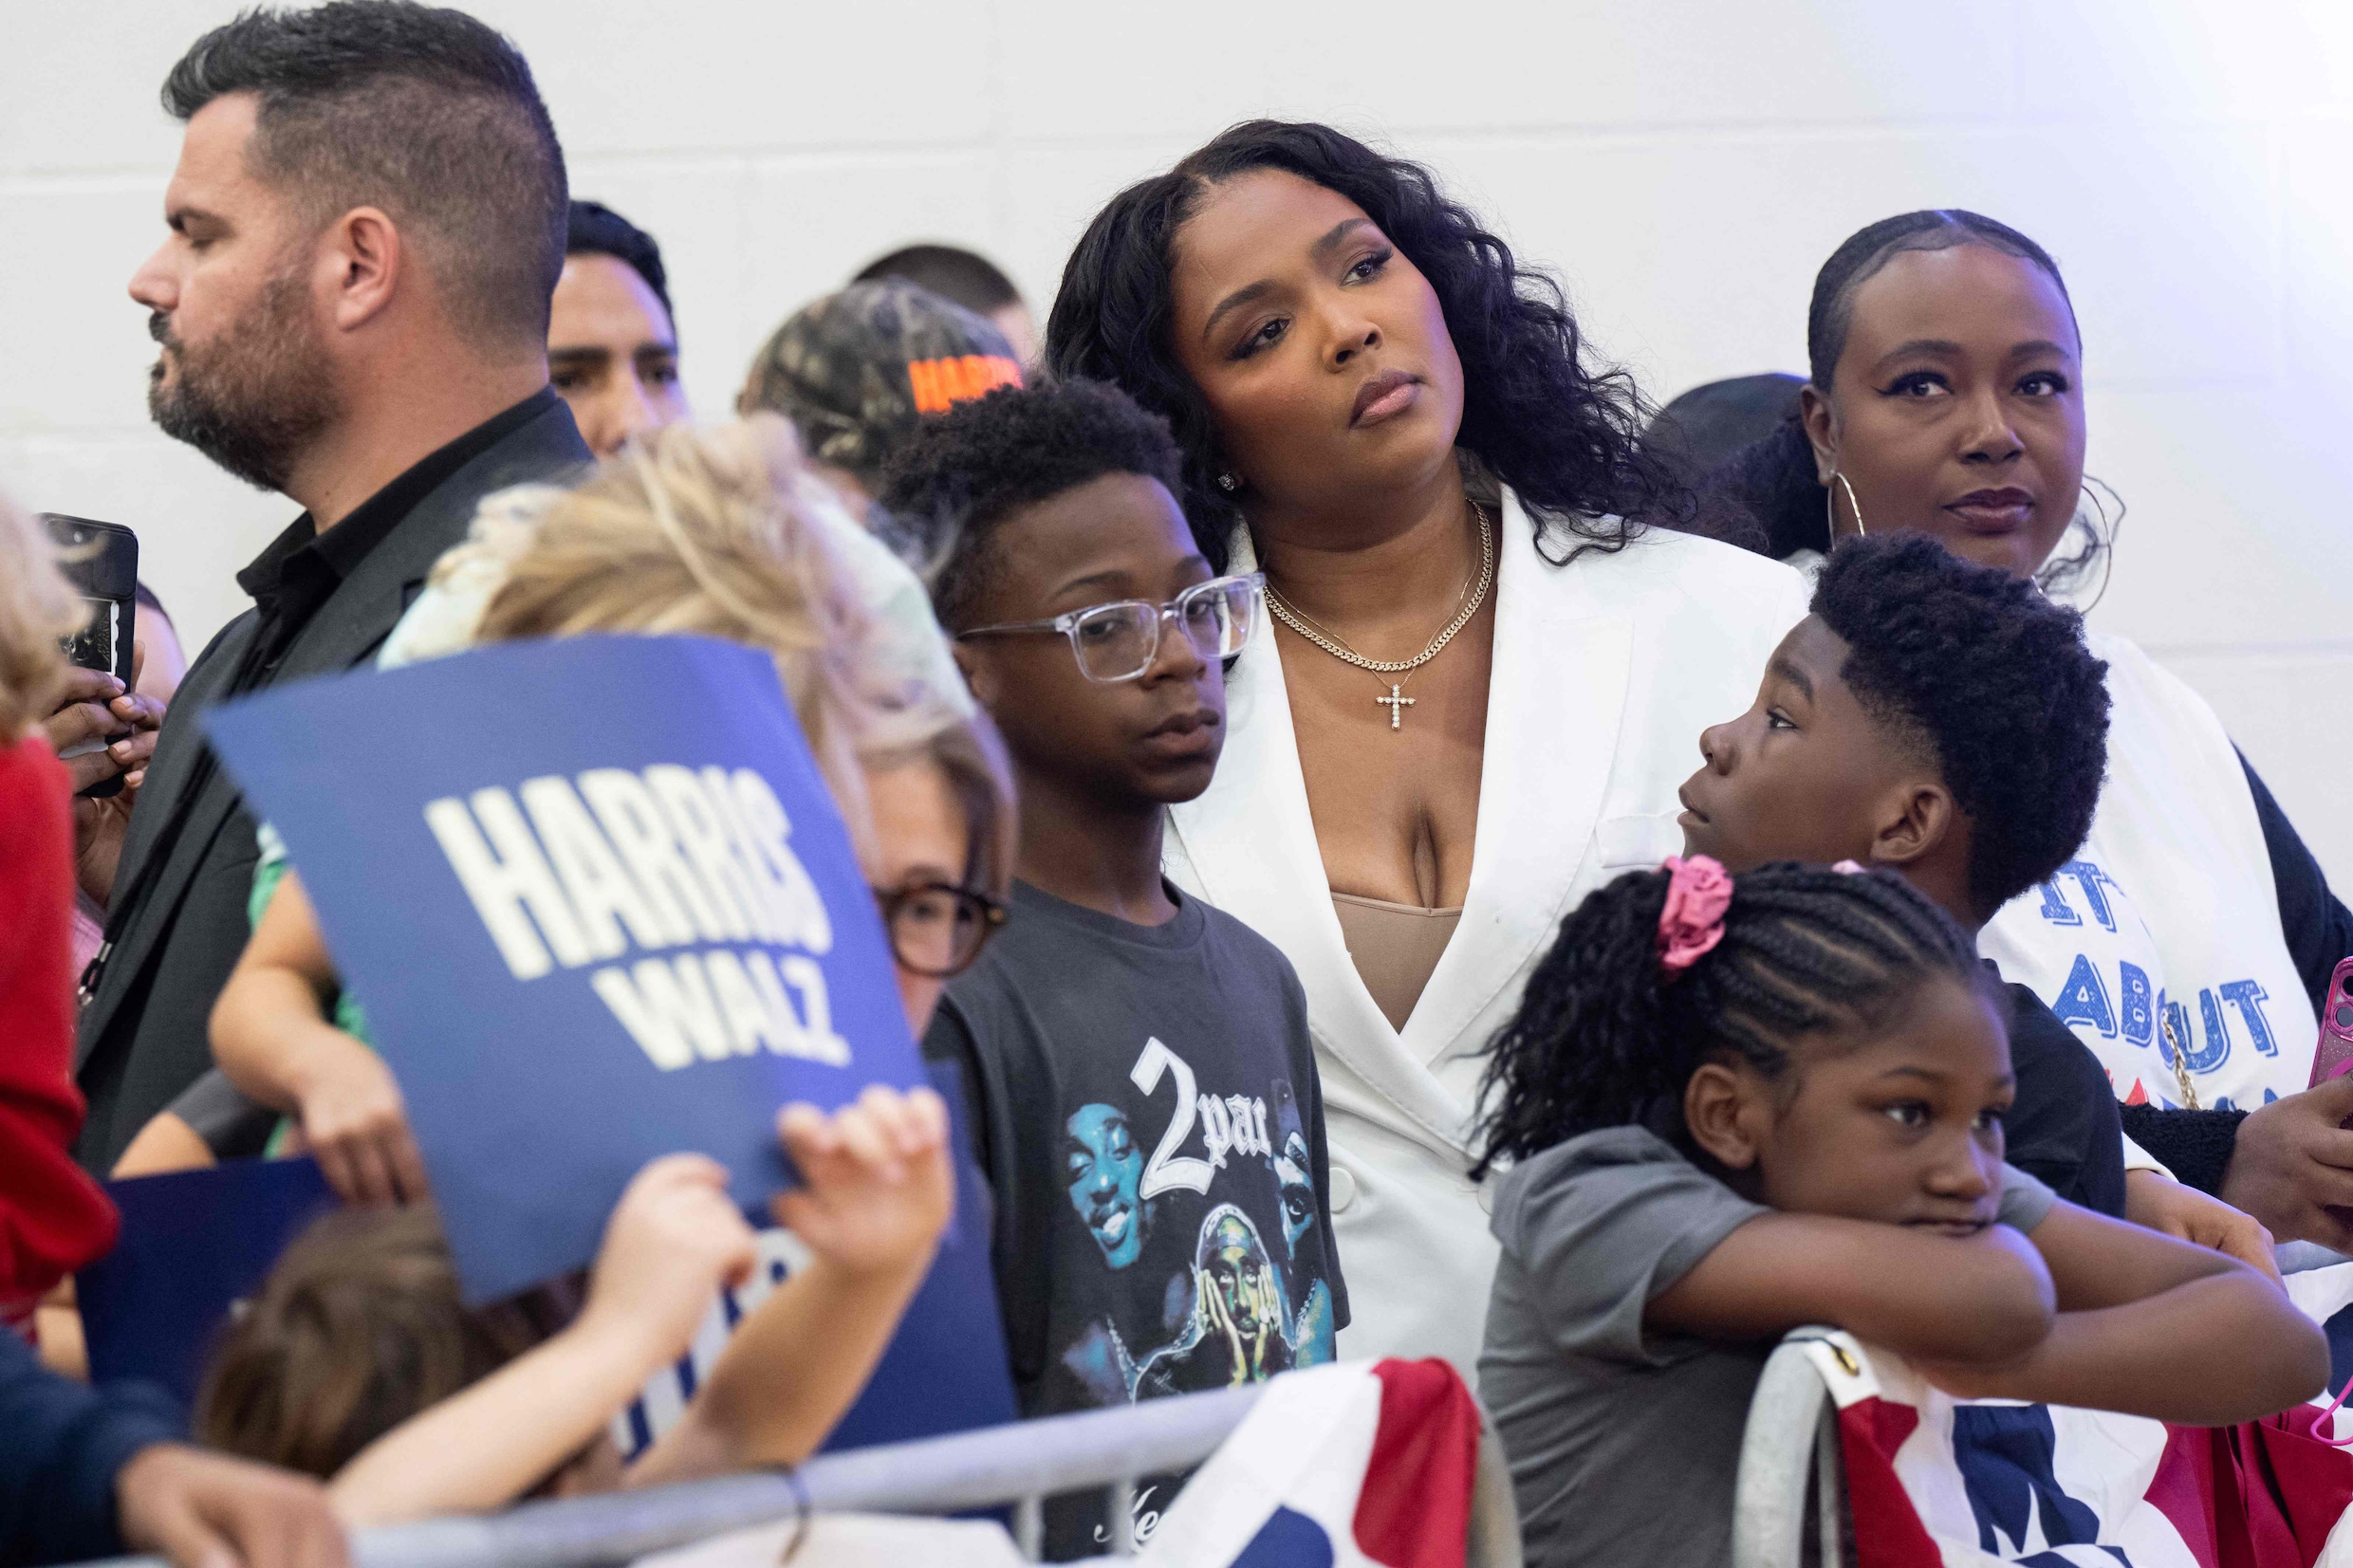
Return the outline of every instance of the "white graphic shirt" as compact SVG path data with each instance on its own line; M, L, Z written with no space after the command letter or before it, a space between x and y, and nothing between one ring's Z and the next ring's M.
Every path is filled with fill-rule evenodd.
M2011 981L2028 985L2101 1057L2121 1101L2185 1104L2175 1067L2176 1049L2201 1107L2251 1109L2307 1086L2318 1024L2283 933L2269 857L2241 761L2209 705L2129 641L2094 633L2090 649L2109 664L2107 685L2112 702L2108 776L2086 843L2053 878L2005 906L1981 934L1980 949Z

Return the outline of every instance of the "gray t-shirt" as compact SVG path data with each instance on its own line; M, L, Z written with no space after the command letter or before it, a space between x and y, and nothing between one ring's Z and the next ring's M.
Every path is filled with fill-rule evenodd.
M1729 1559L1736 1466L1750 1403L1772 1342L1722 1343L1643 1328L1644 1310L1739 1225L1771 1210L1742 1198L1647 1129L1632 1125L1585 1134L1518 1165L1500 1177L1491 1227L1502 1245L1479 1366L1480 1390L1510 1456L1529 1567L1721 1568ZM1999 1220L2024 1232L2039 1225L2056 1200L2042 1183L2005 1165Z
M1025 1418L1232 1386L1329 1361L1349 1309L1329 1217L1327 1153L1320 1087L1303 991L1290 965L1273 946L1234 917L1171 888L1176 916L1159 927L1135 926L1015 882L1010 921L971 971L950 982L926 1038L926 1054L956 1061L973 1108L968 1122L995 1199L994 1272L1017 1396ZM1106 1549L1099 1494L1056 1497L1046 1504L1047 1560L1095 1556ZM1135 1501L1139 1521L1165 1508L1177 1488L1168 1477L1141 1477Z

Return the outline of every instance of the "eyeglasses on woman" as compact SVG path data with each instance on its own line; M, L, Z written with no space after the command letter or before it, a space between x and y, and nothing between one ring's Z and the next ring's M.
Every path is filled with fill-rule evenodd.
M972 968L991 936L1005 923L1009 912L997 900L974 890L936 881L912 884L894 889L872 888L898 963L908 971L929 978L949 979Z

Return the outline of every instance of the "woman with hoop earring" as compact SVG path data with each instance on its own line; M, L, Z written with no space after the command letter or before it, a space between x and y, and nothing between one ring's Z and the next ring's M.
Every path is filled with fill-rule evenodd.
M2251 1215L2280 1240L2304 1239L2353 1252L2353 1078L2305 1092L2332 968L2353 949L2353 917L2206 702L2125 638L2092 631L2087 641L2108 664L2110 772L2085 845L2054 881L2006 907L1983 932L1981 949L2011 980L2029 985L2101 1059L2124 1107L2125 1133L2180 1178ZM1745 516L1767 535L1766 552L1805 568L1837 539L1867 531L1930 532L1956 553L2095 602L2110 566L2119 505L2085 480L2081 339L2066 288L2051 257L2029 237L1973 212L1926 210L1877 222L1844 241L1818 274L1808 316L1809 375L1795 415L1710 475L1703 514L1714 532Z
M1487 1049L1566 911L1608 877L1680 851L1677 792L1693 734L1744 707L1772 646L1805 613L1801 579L1749 553L1628 520L1689 510L1689 495L1640 444L1632 386L1588 367L1561 289L1440 192L1431 173L1321 125L1259 121L1234 126L1164 175L1121 192L1093 221L1067 265L1048 327L1053 372L1111 381L1170 421L1187 460L1182 502L1213 570L1265 572L1274 633L1243 651L1228 680L1228 733L1215 781L1199 800L1172 809L1164 866L1174 884L1240 917L1279 947L1303 980L1326 1109L1334 1226L1352 1310L1341 1356L1442 1356L1473 1376L1496 1253L1473 1166Z

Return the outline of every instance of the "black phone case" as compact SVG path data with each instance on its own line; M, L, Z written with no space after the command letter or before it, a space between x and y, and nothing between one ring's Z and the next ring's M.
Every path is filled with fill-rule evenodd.
M92 606L90 623L63 641L68 659L78 666L109 672L128 690L132 683L138 577L138 544L135 532L120 525L56 514L45 514L44 520L60 546L60 570ZM83 798L102 799L120 793L121 780L119 774L81 791Z

